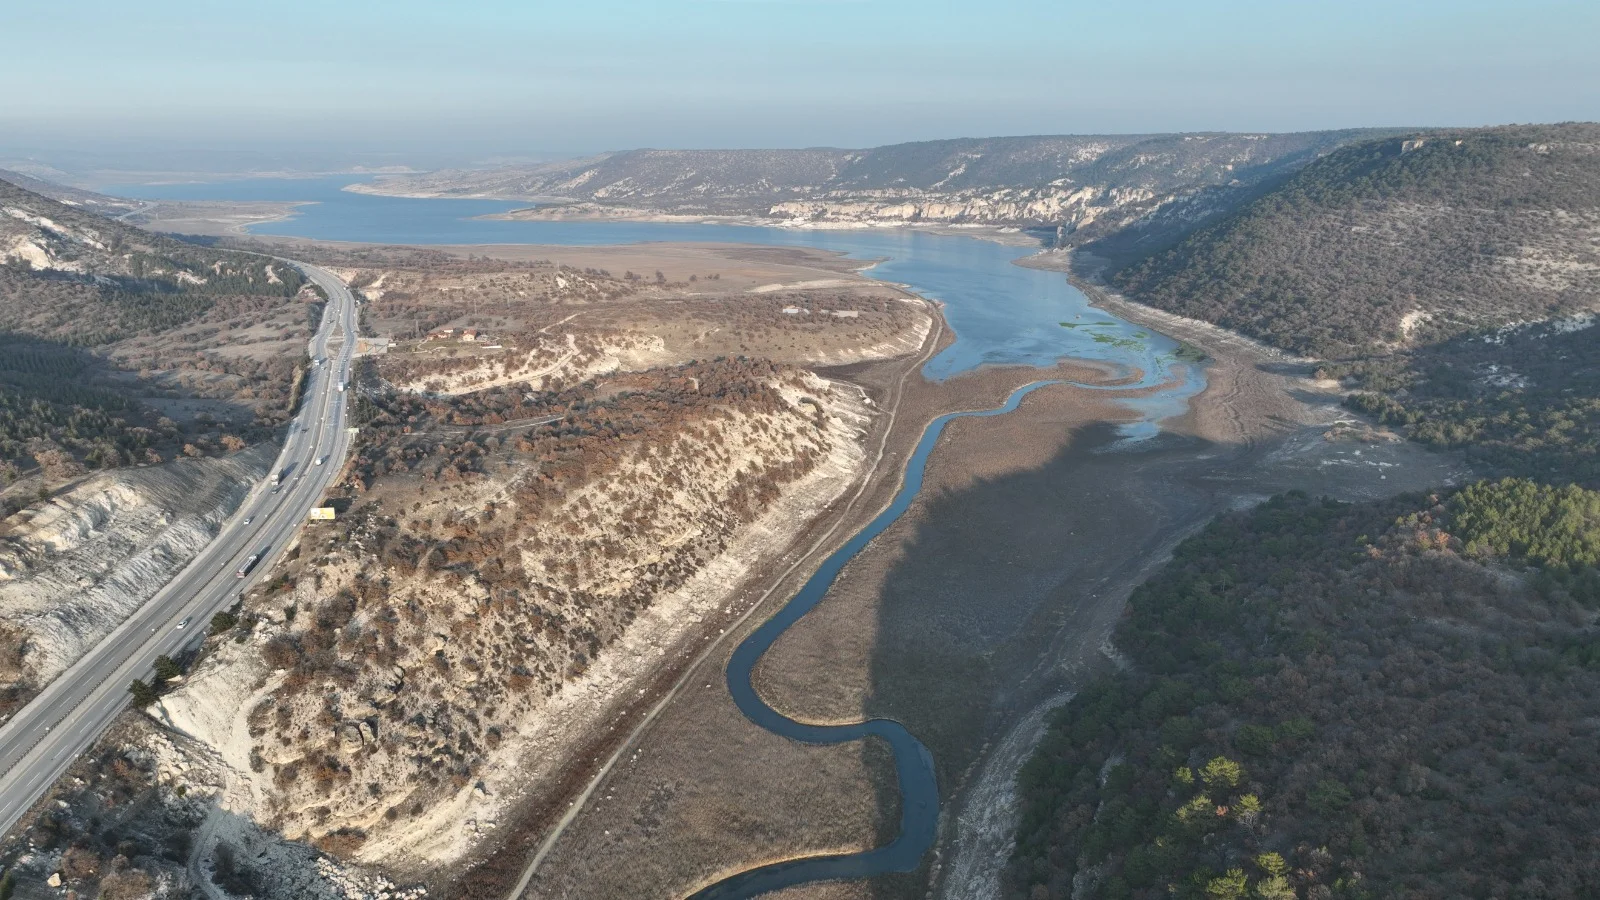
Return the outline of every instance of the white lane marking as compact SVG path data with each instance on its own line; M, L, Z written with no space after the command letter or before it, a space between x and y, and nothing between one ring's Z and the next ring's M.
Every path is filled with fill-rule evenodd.
M76 715L81 717L75 733L81 736L87 727L98 735L120 711L126 700L121 685L126 678L149 667L162 638L146 638L105 677L74 702L66 686L81 687L88 679L76 677L102 670L115 659L112 650L126 651L141 627L152 619L172 621L174 605L200 610L227 599L233 588L218 590L229 567L216 568L217 560L237 560L243 548L267 530L278 537L294 531L299 517L288 515L299 503L313 503L325 484L315 492L295 490L283 495L254 533L229 528L230 538L213 541L183 571L113 632L114 640L103 641L44 689L26 708L0 727L0 762L7 758L17 759L0 777L0 831L8 830L37 796L31 789L55 781L72 761L44 769L29 767L20 787L29 788L25 802L6 811L8 796L15 800L17 784L5 785L30 758L41 758L56 744L55 760L70 748L75 758L79 749L61 746L61 730L48 740L38 740L17 754L22 736L28 733L22 724L69 706L50 727ZM341 282L331 289L317 277L312 277L345 305L340 331L351 332L352 303ZM323 425L331 402L340 400L331 419L343 418L342 398L333 397L329 383L322 390ZM322 329L312 342L322 347L317 355L324 355L329 333ZM183 604L183 597L198 580L201 589L192 593L192 604ZM347 365L351 349L347 343L340 355L342 366ZM332 445L336 450L346 443L337 432ZM332 277L310 266L309 275ZM280 454L278 464L291 455L287 447ZM334 469L328 470L325 480L331 484ZM252 493L261 497L264 481ZM318 444L326 429L319 427Z

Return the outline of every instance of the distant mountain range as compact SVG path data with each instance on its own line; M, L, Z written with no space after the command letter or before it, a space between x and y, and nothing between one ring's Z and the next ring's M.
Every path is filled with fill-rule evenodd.
M1080 249L1079 264L1093 262L1133 300L1229 327L1290 350L1325 357L1359 356L1441 340L1478 328L1590 312L1600 303L1600 125L1566 124L1462 129L1321 131L1278 135L1229 133L1012 137L899 144L865 150L638 150L564 162L384 179L353 190L432 197L492 197L535 200L539 206L509 214L519 218L733 216L807 227L926 224L1055 228L1060 245Z
M479 170L453 170L383 179L351 190L390 195L524 199L549 204L531 216L648 214L754 216L818 224L907 223L988 224L1078 227L1109 217L1124 220L1195 192L1244 188L1289 172L1345 144L1396 132L1367 129L1278 134L1225 133L1007 137L906 143L862 150L821 148L790 150L634 150L562 162Z
M0 181L58 202L67 206L90 211L104 216L115 217L138 209L142 204L137 201L111 197L9 169L0 168Z

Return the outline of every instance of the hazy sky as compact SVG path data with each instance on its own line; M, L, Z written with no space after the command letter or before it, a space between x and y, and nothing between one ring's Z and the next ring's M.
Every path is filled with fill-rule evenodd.
M564 153L631 147L853 146L962 135L1197 130L1294 130L1357 125L1466 124L1600 118L1600 2L1504 2L1105 0L1094 4L1053 0L623 0L414 1L58 0L51 3L6 3L0 71L0 149L32 145L233 147L259 145L443 151L470 155Z

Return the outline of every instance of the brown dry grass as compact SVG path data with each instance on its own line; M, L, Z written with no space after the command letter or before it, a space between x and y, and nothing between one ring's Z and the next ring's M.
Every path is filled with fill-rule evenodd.
M496 247L412 249L295 243L287 251L334 268L367 298L362 308L363 331L392 339L385 366L399 371L396 385L452 393L515 381L572 383L616 366L638 368L726 356L749 356L795 365L831 365L911 354L931 323L925 303L898 288L860 276L854 270L863 263L820 251L728 245L650 245L594 248ZM480 341L463 343L458 337L467 328L478 330ZM443 329L456 329L447 339L431 338Z
M1218 357L1211 386L1168 436L1128 452L1099 452L1115 438L1109 425L1128 416L1107 394L1051 387L1031 396L1012 417L953 422L930 462L924 494L903 519L848 566L826 601L782 638L758 669L758 686L773 705L801 718L840 721L887 715L905 723L934 751L948 813L959 810L975 767L995 740L1036 702L1071 686L1105 660L1100 650L1129 590L1189 531L1238 499L1297 486L1357 495L1436 483L1449 463L1405 447L1385 448L1395 468L1333 468L1320 465L1331 452L1322 442L1288 443L1306 433L1314 416L1288 394L1302 383L1220 343L1204 347ZM865 752L848 778L833 764L826 773L805 771L807 747L781 742L763 747L761 759L733 759L707 768L702 748L728 746L745 722L712 717L703 702L685 700L666 710L662 725L643 736L644 770L607 787L613 803L585 810L547 861L528 897L558 896L602 854L648 873L624 892L607 887L591 896L683 896L699 883L672 877L663 859L695 858L704 837L659 834L631 843L599 845L591 835L623 828L618 813L644 801L636 785L677 778L694 778L705 793L677 802L716 804L768 822L741 868L786 853L814 853L826 847L773 799L798 795L840 807L872 772ZM1017 385L1052 373L999 369L908 390L885 472L854 514L859 522L888 499L905 455L928 418L950 409L992 407ZM798 888L795 897L922 897L934 871L854 885ZM882 843L894 826L898 799L891 782L881 779L872 822ZM720 681L727 654L720 654L703 668L703 684ZM870 379L873 367L856 367L855 377ZM947 828L944 853L955 850Z
M718 274L721 288L735 292L769 284L852 276L868 263L831 252L801 247L774 247L739 244L689 243L655 243L633 245L578 247L551 245L479 245L436 248L456 256L473 255L516 261L548 260L568 266L649 273L661 270L669 282L686 282L690 275ZM867 284L881 284L862 278Z
M781 638L758 667L758 687L771 704L803 719L858 720L866 714L873 693L878 646L890 636L883 634L879 603L892 588L887 579L906 563L906 555L925 528L929 513L959 493L975 490L985 482L1044 468L1053 457L1074 447L1075 436L1092 423L1129 417L1097 396L1065 386L1046 388L1026 398L1018 414L992 419L963 419L950 423L929 463L924 491L901 518L853 561L825 602ZM963 560L963 564L1015 570L1025 559L1038 559L1042 548L1016 545L1013 527L984 518L979 510L965 510L954 542L988 560ZM1041 529L1032 534L1041 541L1053 541L1056 535ZM1016 571L1019 580L1033 579L1037 573ZM1005 535L998 540L984 540L985 532ZM1001 593L1008 587L1003 580L994 587Z
M847 849L837 841L841 832L855 835L854 850L875 846L888 838L884 823L896 821L898 799L889 762L882 749L870 744L817 749L774 737L752 726L729 703L722 673L736 634L697 672L692 690L682 695L644 738L642 757L630 763L627 774L608 779L603 789L612 799L587 808L530 885L529 897L564 896L580 883L585 897L675 896L688 893L719 872L725 874L774 859ZM890 436L883 468L850 516L858 525L883 505L897 489L902 461L930 418L950 408L982 408L998 404L1018 385L1054 375L1085 378L1097 373L1081 369L1042 373L1038 370L995 369L941 385L913 379L901 404L900 424ZM795 666L825 680L842 673L861 672L863 634L871 644L871 617L838 616L812 658L795 661ZM626 815L650 801L650 785L693 783L696 790L674 797L672 814L684 822L736 821L739 826L721 835L706 835L696 826L646 833L630 826ZM856 685L812 686L816 694L829 693L840 701L825 709L809 708L801 712L845 721L862 718L863 706ZM881 397L891 366L859 366L849 373ZM811 810L865 813L865 818L819 826ZM596 859L626 861L627 879L610 879ZM805 565L775 595L784 601L812 569ZM729 747L744 747L749 756L724 752ZM842 529L833 543L841 542L852 529Z
M741 244L651 242L644 244L583 247L532 244L440 245L417 249L350 242L318 241L293 237L251 236L245 244L254 249L269 248L289 256L328 265L349 264L359 256L377 256L398 267L406 267L407 261L442 256L458 259L491 259L514 263L549 262L581 269L606 269L619 276L629 269L653 281L655 271L661 271L668 283L688 283L689 276L696 276L699 290L741 291L770 284L848 278L866 287L886 285L856 274L871 261L849 259L837 253L804 247L775 247ZM712 285L705 282L708 275L720 276Z
M597 827L579 828L562 841L561 864L549 866L537 876L527 896L565 896L633 898L667 896L688 891L756 863L778 860L798 853L855 851L877 844L876 809L878 795L893 782L892 764L885 749L855 746L817 747L798 745L753 726L734 707L716 671L706 671L707 679L679 696L673 715L657 723L648 747L616 769L590 805ZM818 780L831 786L829 790L814 790Z

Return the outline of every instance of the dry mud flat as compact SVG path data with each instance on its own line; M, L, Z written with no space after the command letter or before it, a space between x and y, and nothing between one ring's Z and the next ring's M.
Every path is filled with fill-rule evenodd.
M1201 326L1178 335L1213 355L1207 390L1157 438L1131 445L1120 442L1114 426L1133 415L1106 394L1057 385L1033 393L1011 416L953 421L929 461L926 487L906 515L851 562L824 602L782 638L757 669L758 688L774 706L797 718L830 723L880 716L902 720L935 754L944 800L943 838L924 871L858 883L805 886L783 892L784 898L923 897L931 881L948 898L995 896L996 866L1009 852L1012 777L1049 705L1108 661L1108 635L1132 587L1162 562L1176 543L1218 512L1292 487L1352 499L1435 485L1459 474L1448 459L1406 444L1329 441L1324 435L1347 415L1294 364ZM776 738L748 723L733 706L722 683L732 634L648 731L561 838L530 884L529 897L680 897L728 873L787 857L862 849L884 843L897 825L898 797L885 750L871 743L813 748ZM910 380L883 465L852 515L856 528L892 495L906 453L928 420L947 410L996 406L1012 388L1056 373L996 368L936 384ZM883 382L882 367L862 366L849 373L864 383ZM820 555L785 582L773 604L786 599Z
M293 216L298 203L277 201L197 201L145 201L141 207L123 216L123 220L151 231L204 236L234 236L246 234L249 226L287 219Z
M872 263L849 258L838 253L810 248L704 242L654 242L646 244L582 246L525 244L445 245L430 248L457 255L477 255L512 261L547 260L579 268L630 268L652 276L659 269L669 281L684 281L690 275L719 274L718 284L704 284L704 288L742 289L786 282L800 282L824 277L824 273L855 274Z
M458 258L488 258L521 263L545 261L582 269L606 269L618 275L629 269L651 280L658 270L669 283L686 282L692 274L700 280L694 290L706 293L733 292L835 278L847 278L858 287L885 290L885 283L857 275L873 261L848 258L839 253L811 248L704 242L652 242L637 244L580 246L576 245L505 244L429 245L418 247L251 234L250 243L278 249L288 255L311 253L312 257L332 265L349 264L359 258L346 255L370 251L394 253L393 263L403 265L409 252L443 253ZM703 281L709 274L718 276L715 281Z

